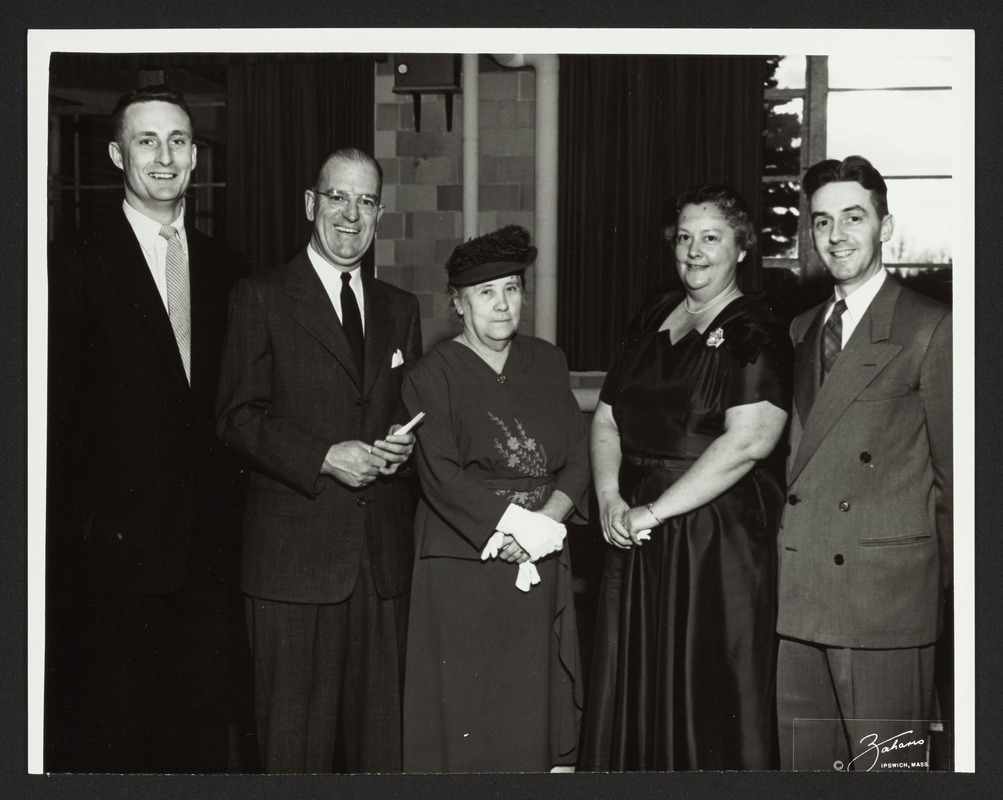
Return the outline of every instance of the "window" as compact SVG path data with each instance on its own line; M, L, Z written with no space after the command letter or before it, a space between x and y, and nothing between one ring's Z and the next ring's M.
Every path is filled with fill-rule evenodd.
M806 74L804 57L775 56L767 58L765 101L764 160L763 195L762 199L763 219L761 247L765 266L796 267L799 251L799 203L800 181L806 158L802 155L805 126Z
M797 224L806 207L800 192L800 177L809 166L820 160L858 154L868 158L886 179L896 232L883 249L883 262L904 274L941 270L952 263L950 208L952 161L950 59L939 57L864 57L856 56L769 56L765 92L766 127L764 134L763 219L763 266L789 268L804 276L820 269L804 227Z

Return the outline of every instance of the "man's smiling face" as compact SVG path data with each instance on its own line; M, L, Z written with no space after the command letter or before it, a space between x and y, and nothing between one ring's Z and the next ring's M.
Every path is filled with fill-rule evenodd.
M331 158L321 171L316 188L305 191L306 217L315 224L311 240L315 250L330 263L344 271L350 271L359 263L373 240L383 208L379 203L380 195L379 175L372 165L339 158Z
M890 214L881 219L876 209L870 191L854 181L828 183L816 190L810 199L811 226L814 245L824 265L848 294L864 283L882 268L882 243L890 239L893 231L893 221Z
M109 143L109 154L116 166L123 171L126 198L131 206L153 218L172 222L176 215L196 164L196 149L193 139L191 122L183 110L172 103L160 101L137 102L127 108L124 115L119 140Z

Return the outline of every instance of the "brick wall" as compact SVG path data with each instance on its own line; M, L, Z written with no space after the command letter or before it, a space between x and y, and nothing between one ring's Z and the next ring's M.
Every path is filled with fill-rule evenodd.
M379 226L375 252L378 277L419 296L425 348L453 335L458 330L448 309L444 266L454 247L462 241L463 94L455 94L451 131L446 130L446 105L443 95L422 95L421 132L415 132L412 96L394 94L393 55L376 67L376 128L375 155L385 171L383 200L386 210ZM479 80L479 235L515 222L534 232L535 150L535 72L531 69L514 70L500 67L488 57L481 56ZM533 269L527 271L528 293L525 300L520 331L533 334Z

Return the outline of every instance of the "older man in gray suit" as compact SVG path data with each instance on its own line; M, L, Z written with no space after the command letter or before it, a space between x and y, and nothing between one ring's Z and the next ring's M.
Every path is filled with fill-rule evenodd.
M949 308L903 287L883 270L881 247L893 234L885 181L865 158L854 156L817 163L806 173L802 187L809 199L811 232L818 255L835 280L835 297L797 317L790 328L795 348L795 398L787 475L789 495L780 530L778 703L781 761L785 769L856 769L876 766L872 748L884 737L875 721L900 721L908 742L926 738L925 722L934 713L933 652L942 627L944 589L950 584L953 525L952 398L952 321Z

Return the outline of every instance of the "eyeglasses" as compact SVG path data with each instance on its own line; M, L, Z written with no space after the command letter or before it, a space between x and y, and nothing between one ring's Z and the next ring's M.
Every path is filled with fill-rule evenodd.
M378 200L371 195L360 195L338 190L332 190L329 192L322 192L318 190L314 190L315 194L325 198L329 205L336 209L343 209L347 207L353 198L361 212L368 215L375 214L380 207Z

